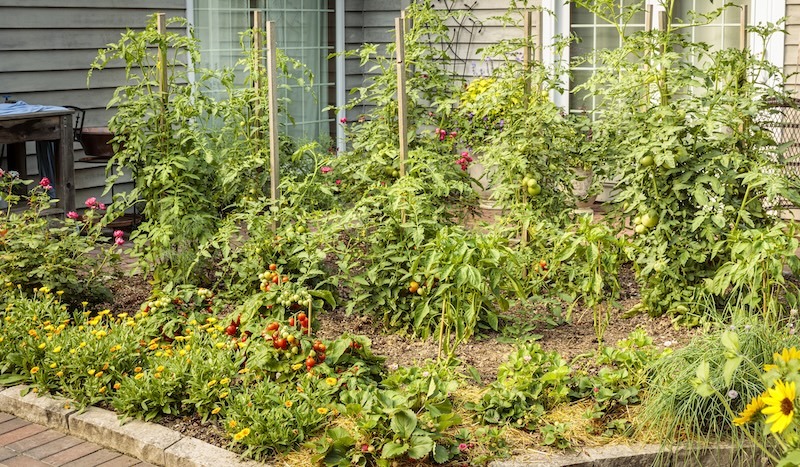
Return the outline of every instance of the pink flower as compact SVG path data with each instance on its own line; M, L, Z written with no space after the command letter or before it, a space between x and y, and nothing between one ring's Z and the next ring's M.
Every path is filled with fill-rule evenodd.
M332 171L333 169L332 167L328 166L322 166L320 170L323 174L326 174Z
M467 450L468 447L466 443L460 443L458 447L460 451L464 451Z
M66 216L67 218L75 220L79 220L81 216L76 212L75 211L71 211L66 214Z
M85 205L87 208L94 209L97 207L97 199L94 197L90 197L85 201Z
M120 246L124 244L125 242L123 238L121 237L116 237L114 241L115 245Z
M0 169L0 177L4 176L5 174L6 173L2 170L4 169Z
M98 209L102 210L106 210L106 205L103 203L99 203L98 205Z
M338 179L336 181L335 179L335 184L337 185L341 185L342 181L343 180Z
M48 177L44 177L40 180L39 184L40 186L46 188L44 189L49 189L51 183Z
M116 238L120 238L124 236L124 232L121 230L115 230L113 233L113 237Z
M368 452L369 448L369 445L367 444L362 444L361 448L362 452Z
M340 120L340 123L345 124L347 123L347 119L346 117L342 117Z

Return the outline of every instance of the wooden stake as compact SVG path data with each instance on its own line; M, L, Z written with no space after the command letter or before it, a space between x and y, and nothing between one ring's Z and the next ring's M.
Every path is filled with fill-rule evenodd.
M539 10L537 13L536 34L536 40L534 44L534 59L537 63L542 61L543 45L543 30L542 26L543 22L543 11Z
M407 111L406 80L404 37L404 18L395 18L396 42L397 85L398 113L399 133L400 155L400 164L399 168L400 176L405 176L405 162L408 156Z
M531 31L533 16L533 12L526 9L523 19L523 41L524 45L523 52L523 76L524 82L523 95L523 99L526 105L530 101L531 87L531 83L529 74L531 67ZM521 246L527 245L528 239L528 232L523 221L521 232ZM523 203L527 204L529 199L524 187L522 190ZM522 274L527 275L526 269Z
M654 10L654 5L650 4L651 5L647 5L647 7L645 11L645 24L644 26L645 32L650 32L652 29L652 21Z
M169 93L168 86L167 57L167 50L166 41L162 41L159 45L158 70L158 83L162 101L165 106L168 101L168 97ZM166 22L165 13L157 13L157 31L160 36L166 36Z
M279 187L280 178L279 167L279 138L278 115L277 92L278 87L277 80L277 46L275 30L275 22L270 21L266 23L267 59L268 97L269 135L270 147L270 193L273 204L277 209L277 202L280 196Z
M747 33L747 28L749 17L749 5L742 5L740 15L740 29L739 34L740 50L744 51L748 48Z
M253 31L252 54L253 62L251 66L251 73L253 77L253 86L256 97L254 105L254 114L256 118L255 149L258 153L263 147L263 133L261 124L263 112L263 104L260 98L263 83L261 82L262 74L262 52L264 48L264 41L262 28L263 20L263 13L259 10L253 11Z

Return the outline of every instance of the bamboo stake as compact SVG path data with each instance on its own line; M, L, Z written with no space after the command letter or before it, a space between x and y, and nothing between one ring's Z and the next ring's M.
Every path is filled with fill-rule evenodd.
M269 133L270 149L270 194L273 204L277 209L277 203L280 195L279 188L280 175L279 172L279 143L278 126L277 81L277 47L275 31L275 22L269 20L266 24L267 55L268 101Z
M542 61L543 45L543 30L542 26L543 22L543 11L539 10L537 13L536 34L536 40L534 44L534 59L537 63Z
M399 129L400 157L400 164L399 171L401 176L405 176L405 162L408 156L407 111L406 78L405 59L404 36L404 18L395 18L396 46L397 80L398 116Z
M740 50L744 51L748 48L747 39L747 28L749 17L749 5L742 5L740 13L740 27L739 34Z

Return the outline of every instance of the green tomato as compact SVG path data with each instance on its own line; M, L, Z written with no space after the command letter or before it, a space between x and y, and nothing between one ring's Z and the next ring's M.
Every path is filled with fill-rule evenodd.
M640 224L639 224L635 226L634 230L636 234L642 234L646 232L647 230L647 229L644 225Z
M659 221L658 215L656 211L652 209L643 215L641 220L643 225L648 228L653 228L657 226Z
M398 170L393 170L392 174L392 177L397 178L401 175L400 174Z
M539 185L537 180L535 179L529 179L528 183L527 181L527 186L528 188L532 188L537 186Z
M652 156L648 155L643 157L642 157L640 161L640 165L643 167L649 167L653 165L654 164L654 160Z
M527 193L531 196L536 196L540 194L542 189L539 185L534 185L536 186L529 186L527 189Z

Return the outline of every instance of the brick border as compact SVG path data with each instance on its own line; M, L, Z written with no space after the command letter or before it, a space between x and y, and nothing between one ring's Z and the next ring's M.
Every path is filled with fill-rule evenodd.
M35 393L26 385L18 385L0 391L0 412L6 412L25 420L52 428L137 458L155 465L166 467L255 467L267 465L248 460L242 460L237 454L191 437L184 436L178 432L154 423L132 420L121 425L116 413L95 407L90 407L83 411L78 411L74 402L67 399L46 395L41 396Z

